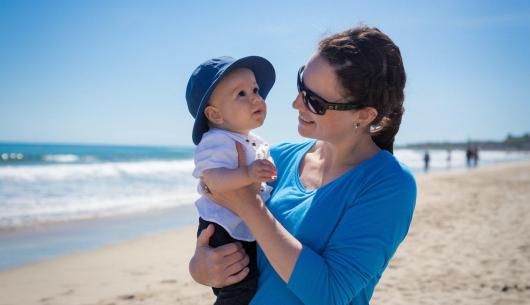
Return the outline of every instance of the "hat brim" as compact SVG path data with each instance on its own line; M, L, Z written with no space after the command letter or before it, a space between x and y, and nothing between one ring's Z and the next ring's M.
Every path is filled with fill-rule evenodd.
M253 71L259 88L260 96L265 99L272 87L275 81L275 71L271 63L265 58L258 56L247 56L249 57L244 57L235 61L229 65L221 72L219 74L203 96L197 111L193 128L192 138L195 145L198 145L201 139L203 134L209 130L207 119L204 114L204 110L213 91L217 85L227 73L239 68L247 68Z

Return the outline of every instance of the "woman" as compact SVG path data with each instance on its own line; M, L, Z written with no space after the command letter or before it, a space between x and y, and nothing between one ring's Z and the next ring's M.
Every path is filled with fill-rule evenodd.
M303 136L314 140L299 144L282 144L270 150L278 171L272 196L266 205L256 195L256 188L249 187L230 192L210 194L212 198L238 214L247 224L258 242L259 288L250 304L368 304L375 287L394 252L407 233L415 204L416 188L413 175L392 156L394 139L400 125L403 109L405 74L399 49L389 37L375 28L359 27L322 39L315 54L299 71L297 78L299 93L292 105L299 113L298 132ZM199 237L196 252L190 263L190 272L197 282L219 288L234 283L246 276L248 261L240 245L232 244L213 249L206 246L213 229L209 226ZM208 185L208 174L203 177L203 184Z

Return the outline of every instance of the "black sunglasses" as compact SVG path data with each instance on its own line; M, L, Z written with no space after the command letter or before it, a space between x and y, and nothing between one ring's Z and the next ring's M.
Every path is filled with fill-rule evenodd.
M335 103L329 102L312 91L305 86L302 80L303 78L303 72L306 66L302 66L298 72L297 81L298 91L302 94L304 105L313 113L320 115L324 115L327 110L346 111L350 110L363 108L364 107L356 103L347 102L345 103Z

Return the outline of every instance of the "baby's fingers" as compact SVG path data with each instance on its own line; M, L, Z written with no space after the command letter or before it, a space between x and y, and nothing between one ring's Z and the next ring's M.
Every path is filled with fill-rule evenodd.
M268 164L266 165L269 166L269 167L274 169L275 171L276 169L276 168L274 164L274 163L267 159L265 159L261 161L264 161L264 164Z
M273 171L267 170L263 170L265 171L259 171L257 177L262 181L267 181L271 178L277 176L277 173Z

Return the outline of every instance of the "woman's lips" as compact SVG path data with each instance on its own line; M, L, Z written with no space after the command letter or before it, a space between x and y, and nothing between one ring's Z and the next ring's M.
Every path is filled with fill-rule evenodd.
M299 123L303 125L309 125L314 123L314 121L311 121L301 116L299 116L298 119L299 119Z

